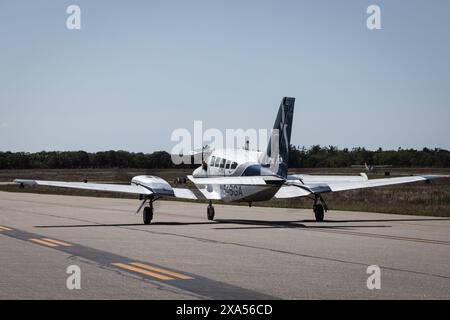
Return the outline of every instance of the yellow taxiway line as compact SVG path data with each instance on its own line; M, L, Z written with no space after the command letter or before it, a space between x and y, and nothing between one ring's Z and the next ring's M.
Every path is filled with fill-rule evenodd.
M58 245L65 246L71 246L71 244L58 240L56 240L48 238L42 238L42 240L53 243Z
M54 243L45 241L44 240L31 238L32 239L28 239L31 241L39 244L45 245L51 247L57 247L58 245Z
M112 265L125 269L133 271L146 275L162 280L173 280L173 278L160 274L143 269L129 265L122 263L112 263Z
M146 264L135 262L131 263L129 263L135 266L154 271L161 273L178 278L186 280L194 279L192 277L178 273L168 270L157 267L151 266Z

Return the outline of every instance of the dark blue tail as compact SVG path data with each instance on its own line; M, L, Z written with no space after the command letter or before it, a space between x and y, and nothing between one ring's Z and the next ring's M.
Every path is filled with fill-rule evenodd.
M277 116L274 124L273 129L267 148L260 161L264 165L270 165L271 170L278 175L283 177L287 177L288 169L289 149L292 127L293 114L294 110L295 98L288 97L284 97L281 102Z

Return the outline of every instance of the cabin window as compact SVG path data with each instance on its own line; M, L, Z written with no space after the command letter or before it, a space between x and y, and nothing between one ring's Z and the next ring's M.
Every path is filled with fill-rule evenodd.
M236 161L235 163L234 161L231 165L231 169L236 169L237 165Z
M219 167L219 166L221 159L220 157L217 157L215 162L214 167Z
M226 160L227 159L221 159L220 166L220 168L224 168Z
M211 160L210 161L210 166L214 166L215 160L215 156L212 156Z
M231 161L229 160L226 161L225 169L230 169Z

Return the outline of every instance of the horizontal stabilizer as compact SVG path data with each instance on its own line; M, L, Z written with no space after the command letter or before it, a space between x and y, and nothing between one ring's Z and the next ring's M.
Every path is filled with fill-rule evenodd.
M188 176L189 180L193 182L196 185L255 185L259 185L282 184L286 181L282 178L274 176L236 176L220 177L216 177L194 178L192 175Z
M312 184L334 183L337 182L359 182L369 180L366 174L363 173L359 175L346 176L344 175L318 175L300 174L288 175L288 181L296 180L300 180L302 182L307 185Z

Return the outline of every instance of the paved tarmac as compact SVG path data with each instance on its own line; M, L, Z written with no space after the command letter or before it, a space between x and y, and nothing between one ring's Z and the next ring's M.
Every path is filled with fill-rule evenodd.
M450 299L450 219L442 218L355 212L329 211L323 224L315 222L311 210L216 205L216 222L206 220L206 205L173 201L156 201L153 224L142 225L142 216L133 214L139 205L139 200L46 195L0 192L0 299L277 299ZM69 275L65 271L69 265L79 265L81 290L69 290L65 284ZM379 265L381 289L369 290L367 286L367 268L371 265Z

